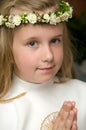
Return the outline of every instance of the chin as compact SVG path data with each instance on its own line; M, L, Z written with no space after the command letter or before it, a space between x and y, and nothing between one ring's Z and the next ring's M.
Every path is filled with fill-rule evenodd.
M40 79L39 83L43 83L48 81L54 78L55 77L48 77Z

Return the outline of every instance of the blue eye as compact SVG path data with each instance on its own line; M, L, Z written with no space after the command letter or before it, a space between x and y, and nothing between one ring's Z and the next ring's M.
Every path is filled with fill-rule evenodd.
M58 39L53 39L52 38L51 43L54 44L60 43L60 40Z
M32 47L37 45L37 42L36 41L32 41L27 44Z

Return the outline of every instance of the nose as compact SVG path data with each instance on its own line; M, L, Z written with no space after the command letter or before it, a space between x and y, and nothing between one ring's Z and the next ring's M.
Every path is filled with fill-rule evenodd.
M52 62L54 58L53 51L51 47L47 45L46 45L42 51L43 56L42 57L42 61L45 62Z

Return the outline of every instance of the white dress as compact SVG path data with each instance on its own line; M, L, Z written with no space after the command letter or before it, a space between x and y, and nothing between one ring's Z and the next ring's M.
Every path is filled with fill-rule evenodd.
M26 92L26 94L14 100L2 103L0 103L0 130L40 130L43 121L47 116L53 112L55 112L59 111L64 101L68 101L69 100L74 101L76 102L76 106L78 110L78 130L85 130L86 128L86 87L86 83L78 80L70 80L65 83L53 83L53 80L51 80L45 83L41 84L34 84L26 82L20 79L16 76L15 76L10 90L8 94L7 94L5 98L11 98L16 96L20 94L21 93ZM46 129L41 129L44 130ZM48 130L47 128L46 130Z

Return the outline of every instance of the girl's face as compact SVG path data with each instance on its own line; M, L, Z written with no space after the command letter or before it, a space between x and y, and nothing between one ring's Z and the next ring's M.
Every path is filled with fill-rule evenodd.
M62 24L52 25L35 25L27 24L27 25L19 27L14 33L13 44L13 53L15 62L17 67L14 70L15 73L22 79L29 82L36 83L41 83L49 80L54 77L61 67L63 60L63 26Z

